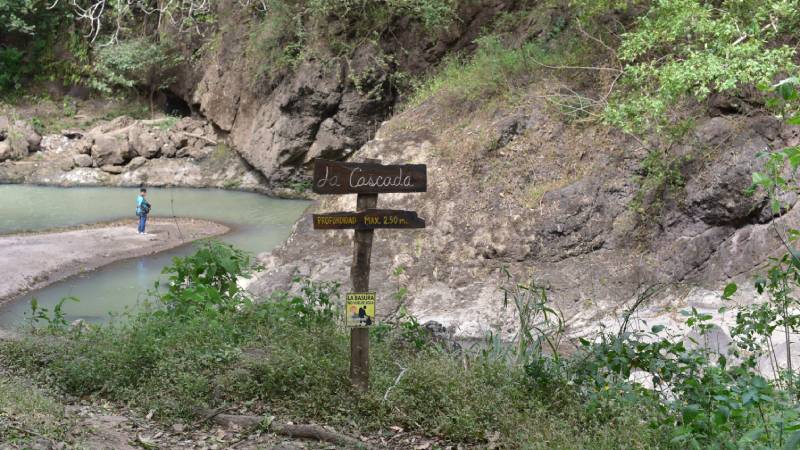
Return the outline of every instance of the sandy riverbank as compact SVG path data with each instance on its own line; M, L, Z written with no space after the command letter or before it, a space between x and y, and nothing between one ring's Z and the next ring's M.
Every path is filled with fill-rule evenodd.
M225 234L230 228L220 224L203 220L181 218L176 220L169 218L152 218L148 223L148 235L139 235L136 231L136 224L131 221L79 226L69 230L35 233L26 233L0 236L0 274L4 275L0 286L0 304L31 290L37 289L76 274L93 270L116 261L158 253L198 239Z

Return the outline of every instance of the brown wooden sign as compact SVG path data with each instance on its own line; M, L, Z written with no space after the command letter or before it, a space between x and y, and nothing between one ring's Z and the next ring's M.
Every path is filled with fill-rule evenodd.
M316 159L314 165L312 192L320 194L348 194L353 193L362 194L427 192L427 175L426 166L422 164L390 165L385 165L374 163L356 163L332 161Z
M357 194L356 205L357 212L343 212L313 215L314 229L354 229L353 259L350 276L354 293L369 293L369 278L374 228L425 228L425 221L412 211L377 209L378 193L425 192L427 187L426 165L383 165L377 160L366 160L362 163L350 163L329 161L317 159L314 166L313 191L319 194ZM369 384L369 329L365 327L352 327L351 332L350 380L353 386L362 391L367 391ZM366 321L374 321L375 311L371 310L373 314L365 313ZM372 297L371 308L375 308L375 297ZM365 310L370 310L364 303Z
M418 217L417 213L413 211L381 209L366 209L368 210L357 212L343 212L319 214L313 214L313 228L318 230L333 229L346 229L367 230L383 228L386 229L402 229L425 228L425 221Z

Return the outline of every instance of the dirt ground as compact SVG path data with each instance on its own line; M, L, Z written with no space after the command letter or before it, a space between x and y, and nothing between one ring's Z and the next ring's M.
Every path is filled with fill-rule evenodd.
M221 235L229 231L226 226L208 221L192 219L153 218L148 221L147 235L138 235L134 221L118 222L93 226L82 226L78 229L0 236L0 272L4 278L0 286L0 304L30 290L37 289L70 276L95 269L117 261L161 252L201 238Z

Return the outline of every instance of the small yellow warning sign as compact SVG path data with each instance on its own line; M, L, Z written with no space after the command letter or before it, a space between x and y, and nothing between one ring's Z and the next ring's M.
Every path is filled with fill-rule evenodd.
M367 292L365 293L348 293L346 296L345 311L346 325L349 327L365 327L372 326L375 322L375 312L376 292Z

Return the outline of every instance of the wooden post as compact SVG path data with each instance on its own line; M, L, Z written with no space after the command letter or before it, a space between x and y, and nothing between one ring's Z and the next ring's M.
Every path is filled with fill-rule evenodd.
M359 163L317 159L314 164L314 170L312 188L314 193L336 195L357 193L357 212L347 212L314 214L313 219L314 229L354 229L354 245L351 278L354 298L369 292L370 263L374 229L379 228L401 229L424 228L426 222L413 211L391 210L376 210L378 193L398 193L427 192L427 167L421 164L382 165L379 160L369 159ZM351 327L351 348L350 377L351 383L357 390L366 391L369 386L369 327L365 326L370 320L369 316L363 322L360 314L357 321L351 323L349 316L345 323ZM375 294L361 297L369 297L369 309L375 309ZM376 313L372 310L372 319L374 323ZM356 311L346 311L351 315Z
M369 285L370 263L374 230L354 230L354 250L350 276L354 292L369 292ZM363 391L367 391L369 384L369 327L351 328L351 346L350 379L353 386ZM377 206L378 194L357 194L357 211L363 211Z

